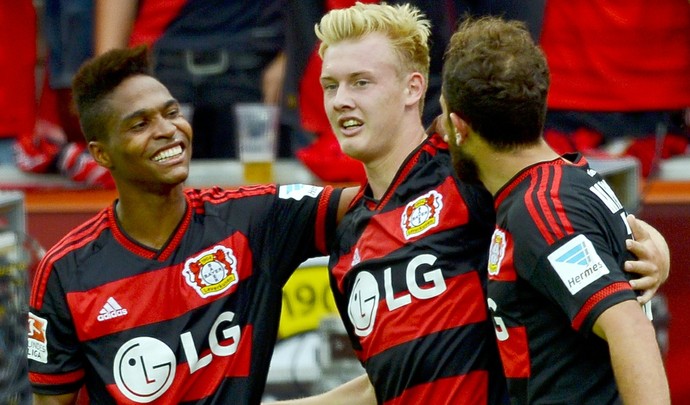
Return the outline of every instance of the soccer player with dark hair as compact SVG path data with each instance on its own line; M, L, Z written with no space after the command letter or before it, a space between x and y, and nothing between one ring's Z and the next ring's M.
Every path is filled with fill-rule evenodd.
M481 181L494 196L497 222L491 241L488 268L488 299L511 398L513 404L666 404L670 402L667 382L652 323L645 315L629 282L631 275L622 271L625 261L632 259L625 247L632 235L625 210L605 180L578 154L560 156L547 145L542 136L550 74L544 56L522 23L487 17L464 21L453 36L444 63L442 106L444 110L444 122L457 172L466 181Z
M84 384L92 403L212 403L259 404L262 395L279 324L282 288L291 274L305 259L325 254L328 236L333 234L341 191L332 188L301 185L266 185L227 190L219 188L187 189L183 186L189 172L192 131L177 102L160 82L150 75L146 47L110 51L85 63L75 77L73 88L81 124L94 159L112 173L120 197L90 220L71 231L46 254L37 271L30 300L28 356L35 403L72 404Z
M333 10L324 16L316 28L323 64L320 80L324 93L325 110L343 151L364 164L368 182L360 191L339 225L329 264L332 288L338 308L358 357L364 366L379 404L493 404L507 401L502 370L496 359L495 338L486 300L487 250L495 223L491 195L483 188L458 179L454 174L448 147L439 134L427 134L422 123L421 114L429 69L428 22L416 8L409 5L358 4L346 9ZM289 401L284 404L309 404L326 403L317 396L306 400ZM363 386L368 380L358 379Z

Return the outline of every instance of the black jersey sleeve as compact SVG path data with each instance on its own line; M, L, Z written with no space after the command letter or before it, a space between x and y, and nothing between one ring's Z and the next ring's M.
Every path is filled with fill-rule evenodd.
M306 259L328 254L327 247L335 232L337 217L337 211L341 190L330 186L321 187L300 184L280 185L277 191L276 199L272 210L270 228L266 239L269 244L265 247L270 251L270 255L276 262L278 271L277 279L280 283L284 284L295 269Z
M28 351L29 379L34 392L47 395L58 395L77 391L82 384L85 372L81 351L70 310L66 301L66 295L62 284L69 281L60 279L60 274L53 263L44 259L37 273L49 272L45 280L46 286L40 289L34 288L28 315Z
M561 176L560 188L526 194L523 204L511 214L511 231L516 241L516 259L522 262L515 268L531 285L558 305L567 315L575 329L588 333L599 315L606 309L624 300L635 299L635 295L628 282L630 276L622 270L623 263L630 257L624 246L630 232L625 219L626 212L612 193L605 196L614 200L604 201L595 191L605 183L601 178L577 169L566 168L563 172L552 175Z

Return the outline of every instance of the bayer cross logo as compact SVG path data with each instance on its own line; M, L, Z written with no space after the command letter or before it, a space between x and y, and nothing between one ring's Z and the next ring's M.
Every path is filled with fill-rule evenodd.
M495 229L491 239L491 243L489 252L488 273L492 276L496 276L500 273L501 264L505 256L505 252L507 245L506 233L499 229Z
M225 277L226 273L225 269L218 261L212 261L203 267L200 273L200 276L206 285L211 285L220 283Z
M176 370L176 360L173 352L166 344L154 338L148 337L137 337L124 344L118 351L114 359L113 371L117 386L124 396L135 402L142 403L150 403L165 393L173 382Z
M237 269L238 261L232 249L221 245L217 245L187 260L182 273L187 284L194 288L202 298L206 298L210 296L221 294L226 291L232 286L238 283L239 279Z
M404 236L407 240L425 233L431 229L439 225L441 211L443 207L443 198L441 194L434 189L428 193L419 197L407 204L401 216L401 228Z

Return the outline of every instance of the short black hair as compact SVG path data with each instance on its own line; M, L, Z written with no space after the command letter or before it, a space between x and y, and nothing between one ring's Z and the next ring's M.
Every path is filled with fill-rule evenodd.
M151 65L147 45L142 45L134 48L114 49L87 61L80 67L73 80L72 87L73 96L82 130L87 142L101 137L104 132L103 128L110 116L105 99L111 92L127 78L137 75L151 75Z

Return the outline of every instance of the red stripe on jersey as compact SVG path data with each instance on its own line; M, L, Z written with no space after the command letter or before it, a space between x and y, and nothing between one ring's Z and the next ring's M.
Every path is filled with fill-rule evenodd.
M399 396L383 403L387 405L424 404L453 404L476 405L483 405L487 404L488 398L488 373L485 371L473 371L465 375L438 379L433 382L421 384L407 389Z
M549 245L553 244L554 240L548 228L541 218L539 212L532 199L534 196L535 190L537 187L537 176L531 176L530 186L525 194L524 199L525 204L528 211L536 226Z
M68 234L49 250L47 254L43 257L38 266L34 278L30 301L30 306L40 311L43 304L43 300L47 283L53 267L54 263L74 250L76 250L96 239L102 231L108 227L108 216L107 211L112 208L106 208L97 215L72 231Z
M452 177L448 177L440 186L434 189L443 196L442 201L443 206L437 218L438 221L436 225L406 238L401 221L407 207L402 205L394 210L375 215L371 220L350 253L342 256L336 266L332 269L332 273L336 278L339 289L343 292L342 285L345 276L352 266L352 256L357 249L361 262L387 256L392 252L408 244L432 234L456 228L466 224L470 220L467 206L458 191L455 181Z
M84 378L85 374L84 369L80 369L75 371L67 373L59 374L45 374L34 372L29 372L28 375L29 380L32 384L41 385L64 385L76 383Z
M525 327L507 327L508 338L502 341L498 339L498 346L504 370L504 373L507 378L528 378L531 374L531 362L529 352L527 333Z
M559 194L559 189L562 177L562 166L554 166L547 165L541 166L536 170L542 172L542 183L540 188L538 197L543 214L547 220L547 225L550 225L556 240L560 240L567 235L567 232L561 224L556 219L557 215L561 219L563 213L559 214L556 207L562 207ZM551 208L549 201L553 204L555 208ZM551 180L552 184L548 184Z
M169 404L200 400L213 394L222 383L225 378L245 378L249 376L251 362L253 327L247 324L242 330L239 342L236 346L234 342L220 342L214 353L209 349L197 355L198 360L191 368L188 363L179 364L176 368L173 382L164 394L156 399L156 403L162 403ZM119 389L115 384L109 384L107 389L113 398L119 403L133 403ZM228 397L227 402L232 403L232 399ZM199 337L197 339L205 339L208 337ZM196 371L190 371L193 366Z
M559 167L567 163L561 157L547 162L543 162L522 172L503 188L498 191L494 199L494 206L496 211L506 197L511 194L512 190L516 187L527 177L534 175L534 170L547 167ZM582 156L577 156L583 158L571 163L577 166L583 166L587 163Z
M439 295L430 299L420 299L413 296L408 292L411 302L401 307L390 310L388 300L384 298L380 301L376 313L376 326L369 336L359 338L363 348L358 354L362 362L390 348L436 332L483 321L487 319L486 300L477 272L472 271L445 280L447 289ZM463 306L459 307L457 302L462 302ZM402 298L399 293L397 299Z
M633 290L629 283L621 281L609 285L606 287L600 290L588 299L574 318L572 322L572 326L575 330L579 330L584 320L591 310L601 301L612 294L626 290Z
M557 194L557 190L553 190L549 180L554 180L551 176L553 174L548 168L540 167L536 170L541 172L541 183L534 197L539 203L539 207L541 212L546 219L546 226L551 228L551 237L554 241L562 238L565 236L555 220L555 216L551 209L549 202L551 199L553 193Z
M526 170L508 184L498 191L494 199L494 207L497 212L499 207L504 200L511 194L513 189L517 187L526 177L530 176L531 172L528 170Z
M407 178L409 173L416 165L419 158L419 153L417 153L409 158L405 165L399 170L396 176L394 181L388 188L386 192L381 199L377 207L383 207L387 204L394 194L398 188Z
M224 189L217 186L201 190L197 190L197 193L203 202L220 203L226 202L230 200L262 195L273 194L277 193L277 187L273 184L266 185L260 185L244 186L234 189Z
M328 254L326 243L327 245L326 236L326 224L329 202L333 191L332 187L328 186L323 190L319 200L315 227L315 245L320 252L324 254Z
M187 208L180 224L176 229L174 234L170 239L162 252L136 243L126 236L122 231L118 225L115 216L115 209L108 210L108 216L114 238L125 248L134 254L150 260L157 260L163 262L167 260L177 249L180 242L184 236L191 221L192 217L192 205L188 201Z
M236 232L228 238L213 246L221 245L232 249L235 255L245 254L236 258L238 280L221 293L216 295L207 294L204 298L188 282L187 278L183 273L185 262L172 266L117 280L87 291L67 292L67 301L75 323L79 339L84 341L136 327L179 317L183 314L234 293L238 286L252 275L253 262L247 239L243 234ZM111 296L120 307L126 310L126 314L99 320L99 314ZM156 290L156 294L141 294L141 291ZM197 257L204 251L189 256ZM208 254L216 249L208 248Z
M191 205L188 200L188 204L185 215L181 222L177 228L174 235L169 241L163 251L161 251L157 258L159 262L164 262L168 260L170 256L176 252L181 242L185 235L192 220L192 210Z
M252 325L245 325L242 331L240 341L235 352L228 355L221 356L217 354L213 354L212 361L207 368L199 370L191 375L192 379L184 378L183 380L186 386L185 390L186 393L182 401L191 401L200 399L208 396L214 393L224 378L244 378L249 377L250 373L251 363L253 348L253 329ZM179 367L183 373L188 373L189 364L186 364ZM205 356L211 354L210 352L203 355Z
M555 176L552 190L556 192L552 192L552 203L553 203L555 212L558 218L564 229L566 235L574 233L574 229L571 223L567 217L558 190L560 190L560 186L562 178L563 171L562 166L558 166L557 173L558 171L558 176Z
M559 189L562 176L562 166L553 164L545 164L532 169L541 175L532 175L530 185L524 197L525 204L535 224L549 246L572 232L573 227L565 215L562 204L560 200ZM539 184L536 183L540 177L541 179ZM560 222L556 220L557 216ZM550 204L554 205L553 209Z
M435 156L438 150L448 150L448 145L440 134L435 133L428 137L429 142L424 144L423 145L424 150L431 155Z
M134 254L140 256L149 260L153 260L157 254L157 250L152 249L136 243L132 241L125 235L117 224L115 211L112 209L108 209L108 218L111 225L111 230L115 239L125 248ZM191 211L188 208L186 215Z
M348 273L352 266L355 251L354 249L349 252L340 256L338 262L331 270L331 274L335 279L337 283L338 289L342 295L344 292L343 283L344 283L346 274Z
M219 204L235 199L276 193L278 188L273 184L265 185L245 186L235 189L224 189L218 186L202 189L185 189L185 193L188 197L188 201L190 201L195 212L199 214L204 213L204 203Z

